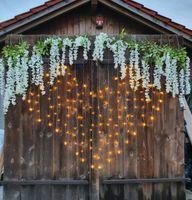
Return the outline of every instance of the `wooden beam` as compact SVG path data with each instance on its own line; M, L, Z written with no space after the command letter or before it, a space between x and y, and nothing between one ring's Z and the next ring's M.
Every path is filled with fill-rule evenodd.
M190 110L186 100L185 99L185 104L184 117L186 124L187 133L189 137L191 143L192 145L192 114Z
M123 184L136 184L153 183L171 183L191 181L189 180L191 179L182 177L178 177L176 178L152 178L146 179L148 178L144 179L115 179L105 180L104 179L103 184L110 185L114 185L118 184L116 185Z
M91 6L95 8L96 6L97 8L98 2L97 0L91 0Z
M3 180L5 181L0 181L0 185L87 185L89 184L88 180Z
M91 0L91 6L92 14L96 14L98 4L98 0Z
M64 13L66 13L85 4L86 3L87 3L91 0L83 0L79 1L73 0L68 0L67 2L65 1L58 4L50 8L46 9L45 10L26 18L25 19L13 24L2 30L0 30L0 42L4 41L6 37L7 34L11 32L15 34L18 34L30 29L41 24L54 18Z

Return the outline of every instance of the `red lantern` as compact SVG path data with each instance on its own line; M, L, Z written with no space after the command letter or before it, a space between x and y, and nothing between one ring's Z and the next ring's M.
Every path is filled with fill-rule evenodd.
M103 16L99 15L97 15L96 18L96 28L100 29L104 27L103 26L104 21Z

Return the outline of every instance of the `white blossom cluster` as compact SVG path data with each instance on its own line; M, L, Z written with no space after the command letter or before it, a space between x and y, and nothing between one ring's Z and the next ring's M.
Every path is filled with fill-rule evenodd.
M138 44L135 44L135 49L133 50L131 50L130 55L129 69L130 83L130 87L136 91L137 90L139 86L139 82L141 78L141 72L139 64L139 61L140 63L139 59Z
M141 86L145 91L146 100L150 100L150 94L149 96L151 82L159 91L162 87L161 84L163 75L165 78L165 88L167 93L171 93L173 97L179 95L180 106L184 106L184 97L186 94L190 94L191 90L190 79L190 60L187 56L185 66L179 66L177 59L173 57L171 53L167 52L160 58L157 59L153 69L150 69L150 64L140 55L139 48L139 44L135 44L134 48L130 49L129 64L128 66L130 87L135 91ZM23 54L16 57L16 60L10 56L5 63L0 57L0 93L4 95L4 112L6 113L10 104L15 105L16 103L16 95L21 95L25 99L26 94L29 83L29 74L31 74L31 82L37 86L39 86L42 94L45 94L44 78L45 74L43 56L37 46L34 46L29 60L29 51L25 50ZM91 45L89 38L85 36L78 36L74 38L67 37L63 38L48 38L43 44L49 44L50 48L49 57L49 69L50 85L53 85L57 76L65 76L66 65L66 52L68 52L69 59L69 63L71 66L78 57L79 49L83 48L83 57L86 61L88 59L88 55ZM106 33L100 33L96 38L94 43L93 60L98 60L103 61L105 47L112 51L114 60L114 69L120 67L121 79L125 78L127 70L126 61L126 52L128 45L121 39L110 38ZM153 71L153 77L150 81L150 72Z
M179 73L179 96L180 106L183 107L185 106L185 100L184 102L185 96L185 95L190 94L191 90L190 79L190 59L191 58L187 57L186 62L186 69L181 69Z
M179 94L179 85L178 81L177 66L177 61L176 59L172 59L171 66L171 70L172 84L171 82L172 86L172 96L174 97Z
M93 56L93 60L96 60L94 61L98 60L103 61L104 57L104 50L107 45L108 47L108 45L110 41L110 39L106 33L101 33L97 36L96 37L96 38L94 42L95 48L94 46Z
M127 47L127 46L122 40L118 40L111 44L108 44L108 48L113 52L114 63L114 67L115 69L119 66L120 66L121 78L122 79L124 79L126 75L126 59L125 55Z
M31 82L35 84L36 86L40 86L41 92L43 94L45 94L44 81L43 76L44 78L44 68L42 55L39 54L36 49L34 45L31 58L29 62L29 66L31 70L32 78Z
M154 75L154 81L153 83L155 87L159 90L161 89L161 78L164 73L163 70L163 63L165 59L165 56L163 56L160 60L156 61L154 69L153 77Z
M73 56L72 43L72 39L66 37L66 39L65 37L62 41L62 53L61 64L62 66L65 65L66 57L66 51L68 47L69 50L69 63L72 64L73 64Z
M4 62L2 58L0 58L0 94L3 95L4 93L5 79L5 71Z
M91 44L90 40L86 37L82 36L77 36L79 37L76 37L73 43L73 57L74 55L73 59L76 60L77 60L78 56L78 51L80 47L83 47L83 57L86 61L88 58L88 52L90 49Z
M185 96L184 82L185 81L184 78L185 80L184 75L184 69L181 69L179 73L179 77L180 79L179 80L180 86L179 90L180 88L179 98L180 106L183 107L185 106L184 97L185 99L184 94Z
M49 67L50 73L50 84L53 85L54 83L54 81L57 76L57 68L61 61L60 60L59 44L59 40L61 39L57 38L56 39L52 39L51 43L50 54L50 63L49 61L50 65Z
M190 94L191 90L190 75L190 58L188 57L187 56L186 63L185 78L184 82L185 80L185 93L186 95Z
M4 113L7 113L8 109L10 104L14 105L16 104L16 100L15 85L16 81L15 72L15 68L13 66L13 61L11 57L9 57L7 62L8 70L6 74L6 82L4 96L4 105L3 110L4 108Z
M171 89L172 84L172 80L171 67L171 59L169 53L167 53L165 60L165 72L164 74L166 78L166 84L165 82L166 87L166 91L167 93L171 92L172 88Z
M149 66L144 60L141 61L142 65L142 70L141 68L142 74L142 86L145 90L145 96L146 100L149 100L150 99L149 92L150 77Z
M16 84L15 88L16 87L15 91L16 95L19 94L17 95L22 95L24 101L24 99L25 99L28 86L28 82L29 76L28 71L29 67L28 62L28 57L29 53L28 50L25 50L24 55L22 57L18 56L17 57L17 61L15 69L15 74Z

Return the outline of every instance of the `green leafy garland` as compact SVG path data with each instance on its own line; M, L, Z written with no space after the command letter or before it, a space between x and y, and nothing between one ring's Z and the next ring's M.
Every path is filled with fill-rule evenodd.
M143 41L140 42L128 39L127 38L126 34L123 30L120 35L116 37L110 37L105 33L101 33L95 38L93 55L92 56L93 60L98 60L102 61L103 59L105 49L111 50L114 56L114 68L120 67L121 78L125 77L128 69L130 78L130 85L132 89L137 90L140 85L145 89L145 94L147 101L150 97L149 92L149 84L153 84L157 89L161 90L161 78L164 76L166 80L166 92L169 93L171 92L173 96L178 95L182 107L184 95L189 94L191 89L190 84L190 61L185 48L173 48L168 45L159 45L155 42ZM43 94L45 93L44 82L44 68L43 57L48 57L50 61L50 83L53 84L55 79L58 75L65 75L65 71L66 57L68 56L70 66L74 61L78 59L78 52L81 47L83 50L83 56L85 60L90 59L89 53L91 46L91 41L87 35L82 36L68 37L58 38L60 37L52 37L48 38L44 41L38 41L33 47L25 41L23 41L15 45L8 45L4 47L1 53L0 64L0 92L5 95L4 102L4 112L6 113L10 104L15 104L16 95L21 94L25 97L26 90L28 86L28 76L27 72L32 74L32 83L34 83L41 88ZM153 72L153 80L150 80L151 67ZM22 77L21 72L25 74L24 80L20 80ZM126 52L129 52L127 59ZM32 47L32 53L29 52Z

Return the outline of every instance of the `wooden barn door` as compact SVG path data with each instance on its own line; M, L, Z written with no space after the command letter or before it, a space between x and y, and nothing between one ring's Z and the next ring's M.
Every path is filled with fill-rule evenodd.
M128 78L121 80L119 74L119 69L115 69L110 60L104 60L103 64L91 61L71 66L66 69L66 76L58 78L54 86L49 88L46 94L42 97L37 87L31 86L25 102L18 98L16 107L11 107L6 117L5 160L4 189L4 200L11 200L137 200L184 200L183 167L183 135L181 131L183 126L183 116L178 104L178 100L174 99L160 91L152 90L151 95L152 101L146 102L144 98L144 92L140 90L136 91L131 90Z

